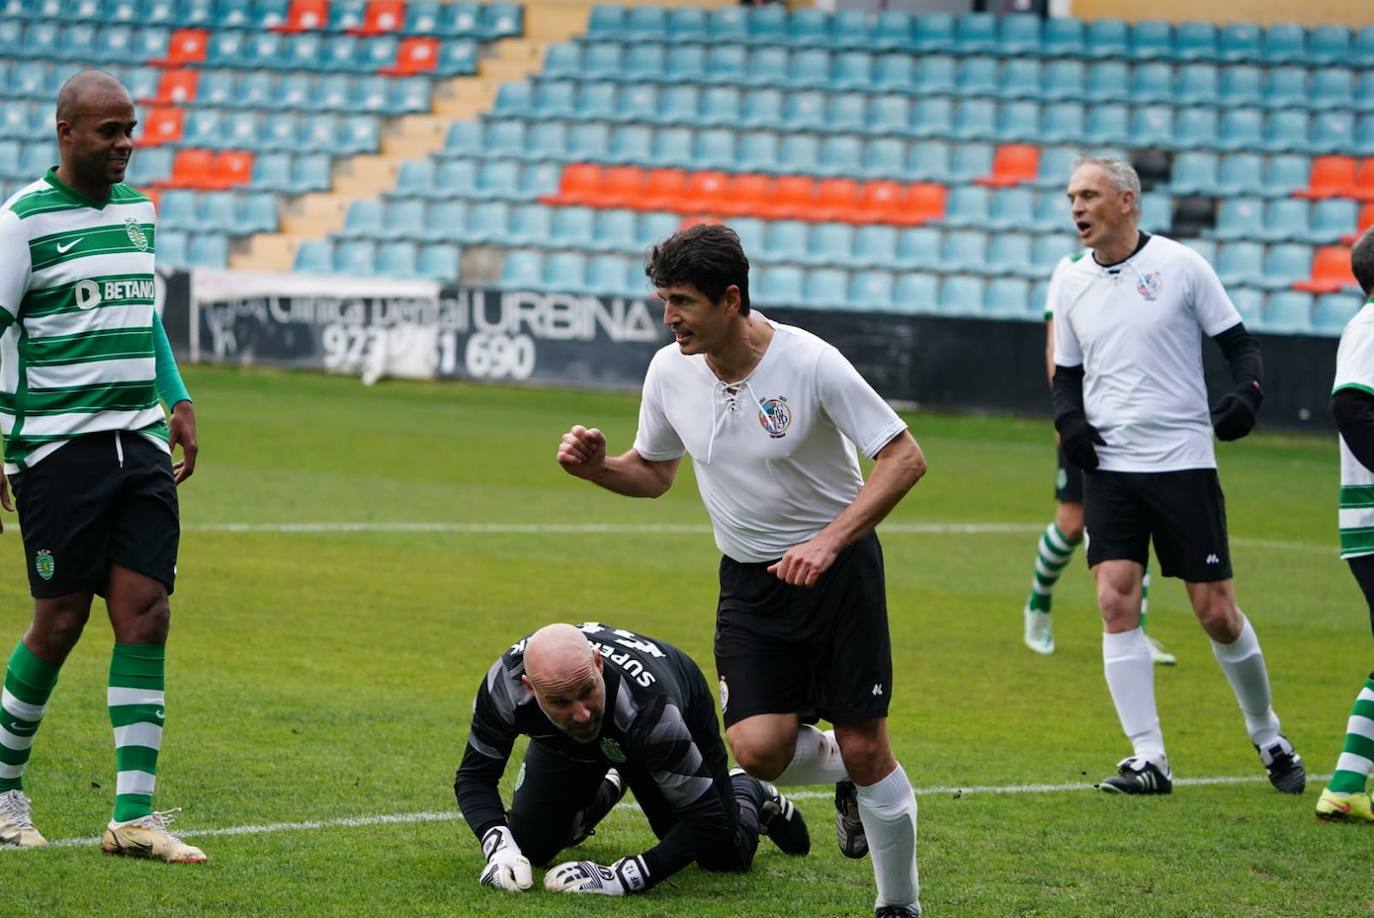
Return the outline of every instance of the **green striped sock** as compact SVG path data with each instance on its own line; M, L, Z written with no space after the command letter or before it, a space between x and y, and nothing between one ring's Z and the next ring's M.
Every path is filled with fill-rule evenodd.
M116 643L112 655L109 676L108 701L110 721L114 729L117 769L116 795L113 819L119 823L150 815L164 718L164 679L165 645Z
M1029 608L1047 614L1051 612L1052 592L1065 567L1068 563L1078 542L1070 542L1052 521L1046 528L1039 539L1033 579L1027 602Z
M1367 780L1374 766L1374 675L1371 675L1358 695L1351 710L1343 749L1329 784L1329 790L1342 793L1356 793L1365 791Z
M48 700L57 680L60 668L35 656L21 640L10 657L5 675L3 691L0 695L0 793L22 788L22 775L30 754L33 738L41 721Z

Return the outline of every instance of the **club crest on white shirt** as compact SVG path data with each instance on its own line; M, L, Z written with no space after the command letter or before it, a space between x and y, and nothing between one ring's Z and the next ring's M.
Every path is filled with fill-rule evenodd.
M784 437L792 419L791 409L787 406L785 396L774 398L760 400L759 422L771 439Z
M1137 291L1143 298L1149 301L1156 300L1162 291L1162 281L1159 272L1138 275Z

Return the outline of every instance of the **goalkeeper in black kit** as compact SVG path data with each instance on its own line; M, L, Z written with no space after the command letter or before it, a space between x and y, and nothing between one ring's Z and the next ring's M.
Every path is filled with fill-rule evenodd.
M652 848L605 865L573 859L548 870L544 886L552 891L622 895L643 892L695 861L707 870L744 871L751 867L760 834L768 836L786 854L805 855L811 846L802 814L772 786L728 766L712 695L699 668L685 653L666 643L596 623L579 625L551 624L518 641L493 664L477 692L466 749L455 779L455 792L462 814L480 841L487 862L479 877L481 884L517 892L533 884L532 867L548 866L559 852L584 840L627 790L632 790L659 842ZM530 737L508 813L497 791L517 734Z

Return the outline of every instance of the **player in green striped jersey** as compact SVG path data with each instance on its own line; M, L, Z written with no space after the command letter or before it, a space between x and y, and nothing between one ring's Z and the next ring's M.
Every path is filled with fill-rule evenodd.
M1339 517L1341 557L1346 560L1366 599L1374 630L1374 231L1366 231L1351 250L1352 269L1368 301L1344 328L1338 349L1336 374L1332 396L1332 410L1340 435L1340 480ZM1351 708L1343 749L1329 782L1316 805L1316 815L1323 820L1374 822L1367 782L1374 767L1374 673L1370 674Z
M164 719L164 653L179 537L176 485L194 471L197 449L194 410L181 381L154 306L155 210L149 198L122 182L133 147L136 114L127 90L111 75L89 70L72 77L59 92L55 116L61 163L0 207L0 431L4 437L4 483L0 485L0 505L12 510L8 487L14 488L35 608L32 622L9 659L0 700L0 843L29 847L45 843L32 821L21 775L62 663L81 635L96 593L104 597L115 636L106 701L115 737L117 772L114 813L101 842L104 851L176 862L202 862L206 855L167 832L168 814L154 812L151 805ZM179 444L184 458L174 467L170 452ZM173 407L170 426L158 398Z

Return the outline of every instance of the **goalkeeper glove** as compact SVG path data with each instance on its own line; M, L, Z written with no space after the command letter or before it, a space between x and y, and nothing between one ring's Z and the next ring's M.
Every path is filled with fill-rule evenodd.
M645 890L647 883L647 871L640 856L623 858L608 866L604 866L588 861L572 861L556 866L545 875L545 886L548 891L565 892L594 893L613 896L621 896Z
M1099 459L1094 444L1107 445L1096 428L1091 425L1081 413L1075 413L1058 419L1056 425L1060 435L1060 443L1069 459L1085 471L1090 472L1098 469Z
M488 830L482 837L482 848L487 860L487 865L480 874L479 881L482 885L515 892L530 888L532 884L532 871L530 863L523 855L514 840L509 828L505 826L497 826Z
M1222 397L1211 411L1211 421L1218 439L1225 441L1232 441L1242 438L1252 430L1255 424L1257 411L1262 401L1263 395L1257 382L1244 382Z

